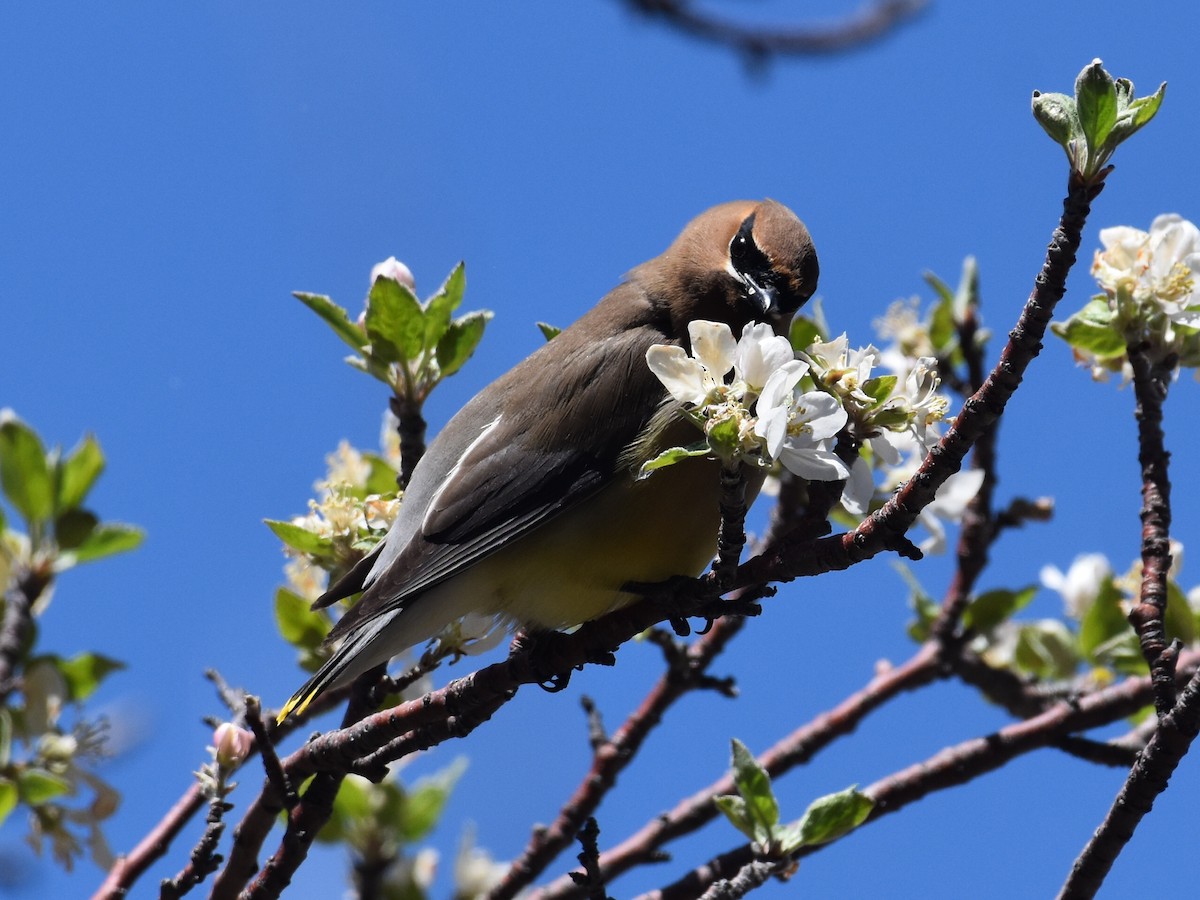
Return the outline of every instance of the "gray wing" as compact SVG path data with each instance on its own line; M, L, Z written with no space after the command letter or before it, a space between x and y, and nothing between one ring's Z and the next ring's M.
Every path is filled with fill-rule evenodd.
M637 325L597 341L583 339L570 328L474 398L447 424L417 468L394 532L358 575L365 587L363 599L340 619L330 636L333 640L353 630L359 622L404 606L416 596L520 538L596 493L619 473L621 454L642 432L667 394L644 362L648 346L668 340L657 328Z

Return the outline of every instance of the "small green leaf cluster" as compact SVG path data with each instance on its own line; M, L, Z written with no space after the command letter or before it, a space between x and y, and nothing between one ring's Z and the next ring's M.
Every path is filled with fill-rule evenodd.
M90 770L101 754L105 728L88 722L80 713L71 726L66 721L68 711L79 710L109 674L124 667L122 663L97 652L82 652L69 657L39 651L38 618L48 606L57 574L79 565L138 547L144 532L129 525L103 522L84 505L106 462L96 439L88 434L67 454L57 447L48 450L35 430L7 410L0 413L0 483L7 506L0 504L0 582L5 590L0 612L6 624L21 618L22 644L7 650L8 681L0 687L0 825L22 805L29 811L30 840L37 849L48 841L54 858L68 869L86 851L103 868L112 862L100 825L115 812L119 799L115 790ZM19 518L25 530L14 527Z
M319 315L355 353L346 362L388 385L395 395L415 404L421 404L438 382L460 370L480 344L487 321L492 317L491 311L472 311L456 318L452 315L462 303L465 286L465 266L459 262L436 293L422 303L407 285L388 277L377 277L370 288L364 314L352 322L346 310L336 304L327 296L297 291L294 296Z
M47 450L35 431L9 411L0 412L0 485L9 504L26 523L25 540L17 540L7 528L4 508L0 505L0 526L6 537L0 553L0 577L22 567L49 577L81 563L97 560L138 547L145 536L141 530L121 523L103 523L83 503L106 465L103 453L95 438L88 434L66 455L57 447Z
M937 299L932 306L923 325L923 331L928 337L929 352L915 352L920 348L907 346L909 339L897 334L899 349L911 358L927 355L935 356L940 363L960 367L966 361L960 343L960 328L969 319L978 321L979 315L979 272L977 262L972 255L964 259L961 276L957 288L953 290L933 272L925 272L924 279L937 294ZM974 335L975 344L982 346L989 336L986 331L977 330Z
M459 758L441 771L405 786L393 774L377 785L355 775L346 776L339 789L330 818L318 833L317 840L326 843L344 843L354 856L354 865L374 871L382 868L386 871L381 880L382 896L394 900L421 900L427 896L436 870L434 851L420 848L438 823L454 788L466 768L466 759Z
M778 802L774 795L768 774L740 741L735 738L732 742L732 775L738 794L714 797L713 801L735 827L752 841L757 852L766 859L785 861L803 847L827 843L840 838L862 824L874 807L874 800L852 787L814 800L800 819L789 823L781 823Z
M1149 670L1127 615L1140 592L1140 564L1135 564L1126 575L1103 574L1091 589L1068 604L1063 617L1022 620L1014 619L1037 595L1037 585L1015 589L994 589L971 597L962 622L974 636L970 647L992 666L1041 681L1059 682L1080 677L1107 683L1121 676L1144 676ZM1179 639L1188 647L1200 643L1200 607L1189 600L1189 595L1200 601L1200 591L1184 592L1173 574L1168 580L1168 599L1164 622L1168 640ZM905 567L897 567L910 586L910 603L917 616L907 629L917 643L928 639L940 608Z
M1095 179L1108 162L1116 148L1151 120L1157 112L1163 100L1166 84L1162 84L1153 95L1134 98L1134 85L1127 79L1115 79L1104 69L1100 60L1096 59L1082 70L1076 80L1074 98L1064 94L1033 92L1032 108L1034 116L1049 136L1065 150L1073 171L1087 181Z

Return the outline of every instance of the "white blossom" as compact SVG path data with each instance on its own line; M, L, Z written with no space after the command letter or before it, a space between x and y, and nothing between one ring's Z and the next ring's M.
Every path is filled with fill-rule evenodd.
M844 479L849 476L849 469L832 451L832 440L847 422L847 413L835 397L822 391L801 392L797 386L808 370L808 365L794 360L779 368L768 380L758 401L754 433L766 440L766 452L795 474L807 479L824 481Z
M958 472L948 478L937 491L933 501L921 510L918 520L931 535L918 546L924 554L941 554L947 549L945 522L960 523L969 502L977 495L985 474L981 468Z
M651 370L709 438L709 448L722 458L764 466L777 459L791 470L809 479L830 480L847 477L848 469L830 450L832 439L845 424L847 416L837 398L823 391L800 392L797 387L809 370L808 364L795 359L790 343L763 324L748 324L736 342L727 324L696 320L689 325L692 354L677 346L655 345L646 354ZM649 470L657 467L657 461L646 465Z
M1061 595L1066 613L1078 622L1097 599L1104 581L1113 575L1110 563L1104 555L1097 553L1077 555L1066 573L1052 565L1045 565L1040 572L1040 580L1043 585Z
M812 344L805 353L800 354L811 366L815 380L826 386L843 398L845 402L857 403L865 407L873 406L875 401L861 389L870 378L879 354L878 349L871 345L853 350L848 349L848 336L844 333L831 341Z
M1194 274L1200 269L1200 229L1177 214L1164 214L1155 218L1148 232L1125 226L1102 229L1099 237L1105 249L1096 251L1092 271L1099 284L1112 299L1127 296L1142 305L1153 304L1172 323L1200 329L1200 290Z

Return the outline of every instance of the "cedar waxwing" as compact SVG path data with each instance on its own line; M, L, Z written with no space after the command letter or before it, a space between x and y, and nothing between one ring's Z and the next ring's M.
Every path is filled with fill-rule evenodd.
M362 590L362 598L338 620L327 640L341 643L328 661L285 705L279 718L303 709L323 690L345 683L471 613L494 615L507 624L545 630L581 624L639 599L626 587L700 574L715 554L719 524L718 463L693 458L636 481L641 464L668 447L694 443L699 436L646 363L646 350L656 343L689 347L688 323L700 319L727 323L736 337L749 322L767 322L784 335L792 315L815 292L818 260L806 227L788 208L772 200L731 202L712 208L691 221L665 253L637 267L582 318L479 393L446 424L414 470L395 523L377 548L313 604L317 609ZM748 502L754 498L762 476L751 475Z

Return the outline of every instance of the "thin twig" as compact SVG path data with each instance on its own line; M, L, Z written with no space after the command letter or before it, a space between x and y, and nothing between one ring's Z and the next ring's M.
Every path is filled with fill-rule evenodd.
M256 696L246 695L244 699L244 711L245 719L256 739L257 747L260 753L266 776L283 799L285 808L290 809L295 806L297 799L294 786L290 784L283 770L272 739L262 718L260 701Z
M224 858L215 852L224 829L223 815L233 807L217 796L210 800L205 830L192 852L188 863L180 873L171 879L164 879L160 886L160 900L176 900L184 895L220 866Z
M280 896L303 861L321 828L332 814L333 803L347 772L343 771L326 771L318 774L310 783L299 802L290 807L287 826L278 848L259 873L257 878L238 895L246 900L271 900ZM355 681L342 723L343 729L360 721L377 707L374 690L386 668L381 665L363 674ZM233 890L242 888L235 878L227 878L214 885L212 898L232 897ZM269 778L268 782L287 807L288 794L282 793L277 780ZM281 768L279 774L284 790L292 783Z

